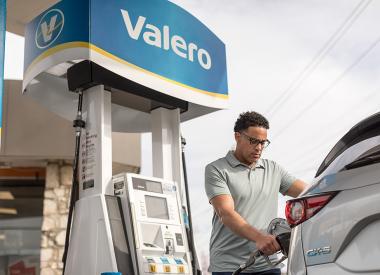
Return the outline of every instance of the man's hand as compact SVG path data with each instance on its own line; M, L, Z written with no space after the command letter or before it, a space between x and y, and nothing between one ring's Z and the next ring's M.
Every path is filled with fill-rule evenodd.
M262 234L257 238L256 243L256 248L260 251L265 255L271 255L275 253L281 249L280 246L276 240L275 236L266 234Z
M247 239L256 243L256 247L263 253L266 255L271 255L275 253L280 250L280 247L276 240L274 236L263 233L246 222L234 209L234 201L230 195L218 195L210 200L213 206L216 213L220 219L222 223L232 230L236 234Z

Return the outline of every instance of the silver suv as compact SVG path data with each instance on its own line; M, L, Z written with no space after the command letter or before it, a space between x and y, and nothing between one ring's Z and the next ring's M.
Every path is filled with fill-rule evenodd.
M332 149L320 166L312 185L297 198L287 201L286 208L286 215L288 223L293 227L288 264L288 275L315 275L372 274L380 274L380 113L377 113L354 126Z

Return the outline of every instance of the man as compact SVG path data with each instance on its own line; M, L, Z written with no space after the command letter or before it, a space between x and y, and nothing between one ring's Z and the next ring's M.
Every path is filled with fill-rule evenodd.
M274 236L266 234L266 229L271 220L277 216L278 198L278 192L294 197L298 196L306 186L304 182L295 178L273 161L261 158L262 152L270 143L266 136L269 125L267 119L257 112L246 112L239 115L234 127L236 146L235 151L228 152L226 156L207 165L205 171L205 189L210 202L214 208L214 214L212 222L213 227L210 242L210 265L209 270L214 275L229 275L248 259L251 252L257 248L266 255L271 255L280 249L279 245ZM271 274L276 275L281 273L279 268L271 269L262 257L259 257L253 266L243 272L251 274Z

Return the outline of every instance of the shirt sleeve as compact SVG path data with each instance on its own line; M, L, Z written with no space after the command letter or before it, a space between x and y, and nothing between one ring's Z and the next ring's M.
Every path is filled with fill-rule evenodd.
M292 175L285 170L284 168L277 164L279 171L281 180L280 183L280 188L279 190L281 194L285 195L285 194L291 186L296 180L297 178Z
M214 165L210 164L206 166L205 171L205 190L209 201L214 197L218 195L222 195L225 194L229 195L231 194L227 184L226 178L223 175L220 170L215 167Z

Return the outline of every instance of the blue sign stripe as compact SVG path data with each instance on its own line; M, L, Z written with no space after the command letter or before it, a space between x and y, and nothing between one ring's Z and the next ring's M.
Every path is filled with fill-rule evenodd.
M225 44L201 22L182 8L168 1L137 0L133 1L117 0L111 1L93 0L91 7L91 43L133 64L173 80L195 88L220 94L228 94L226 67Z
M2 108L3 96L4 90L3 92L4 76L4 61L5 45L6 25L6 0L0 0L0 5L1 9L0 14L0 130L2 127Z
M43 56L60 46L74 44L70 42L82 42L87 43L97 49L99 53L135 66L173 83L214 96L224 99L228 98L225 44L201 22L185 10L169 1L161 0L115 0L111 1L97 0L78 1L72 0L63 0L33 20L27 26L25 38L25 49L24 70L28 71L33 66L33 61L39 62L39 57ZM184 90L174 88L174 93L183 93ZM162 86L158 85L156 89L160 90ZM141 83L146 86L151 83Z

